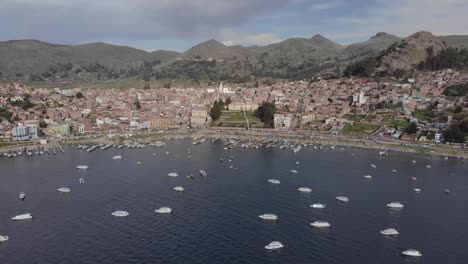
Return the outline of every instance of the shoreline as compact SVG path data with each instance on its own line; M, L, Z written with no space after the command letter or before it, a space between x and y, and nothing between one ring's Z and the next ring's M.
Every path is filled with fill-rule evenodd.
M313 145L344 147L393 151L404 153L426 154L433 155L468 159L468 149L458 146L445 145L425 144L417 142L393 141L383 141L334 136L316 134L297 133L262 130L236 130L230 129L226 130L214 129L204 129L202 130L196 130L180 133L182 132L152 133L135 135L127 138L120 142L115 138L110 138L103 135L95 138L72 139L61 143L64 147L70 147L82 144L121 143L136 141L147 143L158 140L197 139L201 138L214 139L232 139L242 141L281 141L296 142L304 144ZM57 143L51 142L45 146L39 144L26 146L28 149L57 147ZM0 146L0 152L14 151L25 147L25 146Z

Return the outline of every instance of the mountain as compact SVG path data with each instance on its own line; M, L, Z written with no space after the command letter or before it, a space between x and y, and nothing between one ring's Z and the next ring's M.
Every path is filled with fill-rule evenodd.
M429 54L427 50L432 49L433 54L437 54L443 50L448 48L448 45L430 32L422 31L416 33L393 44L391 46L381 53L378 59L376 71L381 72L410 71L423 61L425 61Z
M419 32L403 39L381 31L366 41L347 45L340 45L318 34L310 38L292 38L265 46L229 46L212 39L196 45L182 53L167 51L148 52L130 47L112 45L104 43L93 43L78 45L62 45L43 42L36 40L21 40L0 42L0 81L43 81L50 82L125 79L141 79L146 80L167 78L197 81L226 81L240 83L264 78L296 79L306 79L316 76L341 76L346 69L349 74L358 73L370 74L377 72L392 74L398 71L406 71L411 70L428 56L427 49L431 48L435 56L447 47L468 48L468 36L445 36L437 37L428 32ZM450 65L460 65L455 58L450 58ZM451 57L458 57L452 53Z
M155 64L175 58L179 55L177 52L161 51L152 52L152 53L129 47L112 45L104 43L94 43L79 45L60 45L47 43L36 40L16 40L12 41L0 42L0 68L1 76L6 76L13 77L26 75L40 77L39 79L50 78L58 73L66 77L76 72L87 72L92 73L94 68L99 72L118 72L131 69L133 67L139 67L145 62Z
M466 35L452 35L448 36L441 36L438 38L445 42L451 47L461 49L467 49L468 51L468 36Z
M362 59L363 57L374 56L378 55L382 51L389 47L392 44L401 40L399 37L389 34L383 32L379 32L368 40L363 42L353 44L346 46L339 55L339 58L346 60Z
M183 53L180 57L183 59L201 59L205 60L209 58L218 59L223 59L244 58L247 54L245 48L241 46L227 46L213 39L204 42L199 44L195 46Z

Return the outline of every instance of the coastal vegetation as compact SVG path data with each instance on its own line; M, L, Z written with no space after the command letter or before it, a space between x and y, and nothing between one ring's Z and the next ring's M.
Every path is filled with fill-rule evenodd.
M265 102L257 109L256 114L256 116L264 123L266 127L274 127L274 115L276 112L276 105L270 102Z

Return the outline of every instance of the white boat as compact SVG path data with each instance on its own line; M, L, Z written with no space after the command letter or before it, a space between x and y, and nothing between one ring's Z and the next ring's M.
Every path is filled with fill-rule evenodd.
M373 168L377 168L378 167L374 164L369 165Z
M84 179L83 178L79 178L79 182L80 184L84 184Z
M299 172L296 170L291 170L292 173L297 174Z
M20 200L24 200L26 196L25 192L20 192L19 197Z
M270 179L267 181L273 184L280 184L280 181L276 179Z
M266 220L278 220L278 216L274 214L261 214L263 215L259 215L259 218Z
M185 190L183 187L179 186L175 187L172 189L179 192L184 192Z
M324 228L329 227L331 226L329 222L325 221L316 221L312 223L310 223L311 226L319 228Z
M207 174L204 170L200 170L199 172L201 176L207 176Z
M301 187L297 189L299 192L311 193L312 191L312 189L307 187Z
M404 208L404 205L398 202L392 202L388 204L387 203L387 207L398 209Z
M112 213L112 215L116 217L127 217L129 216L129 212L120 210L118 210Z
M412 160L412 163L415 164L416 162L416 160Z
M298 161L296 161L296 165L299 165L301 163Z
M389 235L387 236L395 235L399 235L399 233L396 229L392 228L387 228L389 229L386 229L379 232L383 235Z
M18 215L11 218L11 220L18 221L22 220L26 220L33 219L33 217L30 213L26 213L24 214Z
M426 168L430 169L431 167L431 165L426 165Z
M417 188L412 189L417 193L420 193L421 191L421 189Z
M365 175L364 178L368 179L372 179L372 176L370 175Z
M319 209L323 209L327 206L324 204L317 203L315 204L310 205L311 208Z
M9 239L9 237L7 236L0 235L0 243L3 242L10 240Z
M120 155L115 155L117 156L114 156L111 158L115 160L122 159L122 156Z
M70 189L66 187L62 187L57 189L58 191L63 193L67 193L71 192L71 189Z
M349 202L349 198L343 196L339 196L335 198L338 199L336 200L343 202Z
M392 170L393 173L397 173L397 170L395 169Z
M179 175L177 173L173 172L167 174L169 175L167 176L172 177L176 177Z
M267 246L266 244L265 249L270 250L274 250L283 248L284 246L281 242L277 241L274 241L270 242Z
M139 161L138 160L137 165L141 165L143 163Z
M79 165L75 167L78 169L83 170L87 170L88 168L88 166L86 165Z
M168 207L162 207L160 208L155 210L156 213L165 214L170 214L172 213L172 209Z
M405 256L416 257L421 257L422 255L422 253L417 250L413 249L409 249L404 251L401 253Z

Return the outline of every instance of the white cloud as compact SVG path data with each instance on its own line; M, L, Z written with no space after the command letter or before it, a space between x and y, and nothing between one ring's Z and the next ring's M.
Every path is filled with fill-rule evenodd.
M237 32L232 29L224 29L220 31L219 36L220 39L223 44L231 46L234 45L261 45L261 46L279 42L284 40L277 35L271 33L249 34L242 34Z
M351 16L334 19L329 20L336 24L347 25L346 30L348 33L357 32L362 32L364 28L370 34L380 31L384 31L403 36L407 36L418 31L425 30L430 31L436 35L459 34L468 34L466 26L468 22L467 18L468 10L468 0L398 0L388 1L378 0L376 6L372 7L367 10L367 15L359 16Z

